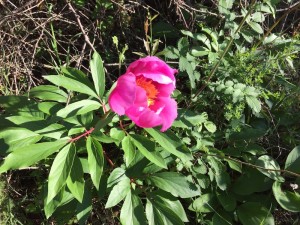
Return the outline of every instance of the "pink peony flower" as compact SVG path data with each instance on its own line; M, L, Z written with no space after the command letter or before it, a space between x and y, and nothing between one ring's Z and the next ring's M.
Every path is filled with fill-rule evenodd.
M170 127L177 116L177 104L175 100L170 97L175 88L175 79L174 74L178 72L169 66L163 61L156 57L152 56L147 56L149 57L142 58L130 64L125 74L119 77L116 87L111 93L108 100L111 109L119 115L127 115L137 126L145 128L155 127L160 125L162 126L161 131L165 131Z

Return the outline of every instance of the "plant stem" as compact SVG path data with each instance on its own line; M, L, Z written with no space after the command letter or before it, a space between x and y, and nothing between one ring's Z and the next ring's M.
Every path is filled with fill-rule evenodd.
M237 29L231 37L228 44L227 45L225 49L222 53L219 60L218 61L214 66L205 82L201 88L198 91L195 95L194 98L195 98L207 87L208 83L215 73L221 62L224 57L232 45L233 43L235 34L237 34L240 30L248 17L251 14L254 4L255 6L256 0L252 0L251 4L247 13L239 25ZM189 107L191 104L191 103L187 106Z
M78 140L83 137L85 137L89 135L93 132L95 128L92 127L90 130L88 130L84 133L76 137L69 140L69 142L73 142L72 143L77 141Z
M238 159L232 158L229 156L223 156L215 154L211 154L199 153L202 155L210 156L219 158L220 159L224 159L236 162L256 169L261 169L261 170L277 172L289 174L298 177L300 177L300 174L290 171L286 170L276 169L272 169L266 168L259 166L246 162L244 162Z

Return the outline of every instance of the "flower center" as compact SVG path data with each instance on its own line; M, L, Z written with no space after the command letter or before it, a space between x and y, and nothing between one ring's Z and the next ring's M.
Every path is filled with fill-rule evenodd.
M158 93L158 91L155 86L152 82L153 81L145 78L146 77L140 76L138 78L137 76L136 83L137 85L145 90L146 92L148 104L148 106L153 105Z

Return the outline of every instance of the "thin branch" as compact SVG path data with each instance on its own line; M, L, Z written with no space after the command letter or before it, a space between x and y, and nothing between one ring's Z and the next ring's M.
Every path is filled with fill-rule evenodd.
M67 1L67 5L68 3L69 8L73 13L76 18L78 24L81 30L87 44L91 47L94 52L96 52L96 51L92 43L91 43L89 38L85 32L85 31L82 25L80 20L80 16L78 15L73 7L70 2Z
M80 138L85 137L89 135L93 132L95 128L92 127L91 129L80 135L76 137L69 140L69 142L75 142L80 139Z
M224 159L236 162L253 168L268 171L276 172L289 174L298 177L300 177L300 174L290 171L286 170L276 169L267 168L259 166L246 162L240 160L235 158L233 158L229 156L223 156L215 154L211 154L199 153L202 155L210 156L219 158L220 159Z

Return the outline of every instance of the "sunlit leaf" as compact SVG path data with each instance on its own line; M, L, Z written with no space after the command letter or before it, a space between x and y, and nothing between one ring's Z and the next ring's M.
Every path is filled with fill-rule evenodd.
M129 191L126 196L125 200L121 209L120 218L122 225L143 225L147 224L143 206L141 199L132 191Z
M68 144L57 154L52 164L49 175L48 180L48 192L47 203L48 203L58 194L61 189L66 183L68 177L70 173L74 159L76 152L75 147L70 144Z
M89 136L87 139L86 145L88 154L88 160L89 170L93 183L97 190L99 189L100 182L103 170L104 162L103 150L101 144L96 140Z
M103 65L103 62L100 55L96 52L94 52L92 60L91 59L90 64L91 72L95 88L97 94L101 97L103 96L105 89L105 73Z

